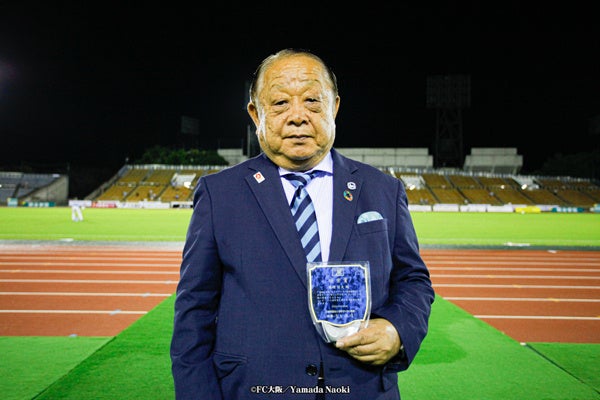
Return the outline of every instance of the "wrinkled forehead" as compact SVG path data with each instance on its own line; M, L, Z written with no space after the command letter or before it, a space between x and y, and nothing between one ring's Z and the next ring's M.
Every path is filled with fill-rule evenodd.
M273 62L264 73L262 81L261 89L274 90L287 88L287 89L315 87L324 88L330 88L326 72L321 63L307 56L290 56Z

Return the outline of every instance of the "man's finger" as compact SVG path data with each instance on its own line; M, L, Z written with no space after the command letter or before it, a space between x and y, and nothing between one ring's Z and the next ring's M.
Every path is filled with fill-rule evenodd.
M352 347L369 344L373 342L373 339L362 331L356 333L339 340L336 343L336 347L342 349L350 348Z

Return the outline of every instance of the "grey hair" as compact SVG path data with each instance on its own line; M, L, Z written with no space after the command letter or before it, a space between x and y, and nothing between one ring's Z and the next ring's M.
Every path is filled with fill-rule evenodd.
M250 101L255 104L258 104L258 87L264 73L274 62L280 59L292 56L299 55L310 57L320 63L324 68L326 72L335 97L338 97L338 90L337 79L331 68L321 58L310 51L302 49L287 48L270 55L261 62L255 72L249 88L249 93Z

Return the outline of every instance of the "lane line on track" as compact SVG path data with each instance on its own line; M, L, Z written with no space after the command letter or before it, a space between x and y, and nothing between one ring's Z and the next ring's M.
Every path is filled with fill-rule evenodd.
M147 311L134 311L112 310L0 310L0 313L37 314L106 314L110 315L125 314L147 314Z
M0 292L0 295L21 295L28 296L26 295L41 296L88 296L123 297L170 297L173 293L110 293L88 292Z
M442 260L436 261L426 260L426 264L431 265L429 264L468 265L538 265L542 262L544 265L569 266L576 265L580 264L594 266L600 266L600 261L598 260L589 261L579 260L582 262L577 262L578 260L571 260L563 262L552 261L541 259L538 261L526 261L522 262L514 261L483 261L485 260L477 261L468 261L458 259L460 260Z
M156 274L179 275L179 272L175 271L148 271L140 270L136 271L126 270L118 270L114 271L108 270L0 270L0 273L34 273L38 274L43 273L70 274L135 274L145 275Z
M477 318L482 319L528 319L541 320L539 319L548 320L585 320L600 321L600 317L585 317L563 316L537 316L515 315L473 315Z
M516 284L506 285L484 284L438 284L434 283L433 286L436 287L455 287L459 288L463 287L480 288L512 288L510 289L519 288L525 288L548 289L591 289L595 290L600 289L600 286L583 286L561 285L532 285Z
M88 280L48 279L0 279L0 283L89 283L93 284L98 283L113 283L136 284L174 284L178 282L169 280L165 281L145 280Z
M600 276L592 276L570 275L526 275L512 274L510 275L504 274L438 274L431 277L440 278L466 278L489 279L571 279L576 280L580 279L583 280L587 279L592 280L600 280Z
M567 298L526 298L492 297L449 297L443 296L444 300L455 301L514 301L521 302L519 301L544 302L582 302L586 303L588 302L592 303L596 302L600 302L600 299L589 299Z
M595 272L600 273L600 269L596 268L579 268L575 269L569 268L559 268L561 269L553 268L514 268L492 267L429 267L429 271L512 271L533 272L537 271L550 272Z
M105 257L101 256L96 256L73 254L66 255L58 254L49 255L47 254L30 255L16 254L5 254L0 255L0 260L8 259L12 259L35 260L40 259L53 260L57 258L63 258L67 260L96 260L119 261L129 260L146 261L152 261L157 260L166 261L170 260L174 262L181 261L181 256L163 255L154 255L150 257L140 257L132 256L129 254L124 254L117 256L109 256Z
M425 250L422 255L432 273L432 280L464 278L561 279L599 279L586 276L546 276L492 275L458 275L459 271L484 274L492 271L538 273L594 274L600 272L600 258L590 254L548 251L531 254L510 250L495 254L486 250L459 256L463 250L442 253L437 250ZM180 269L181 251L152 252L147 249L104 251L94 248L41 254L22 253L0 255L0 267L6 270L15 267L19 271L11 270L6 272L73 274L78 273L87 274L98 273L106 277L110 274L136 274L142 275L176 274ZM69 302L76 296L120 297L169 297L174 293L142 293L145 289L139 288L140 293L37 292L26 291L14 292L0 292L4 296L55 296L70 296ZM547 297L543 298L525 297L521 298L487 297L443 297L447 300L464 301L506 302L513 301L555 303L586 303L599 303L600 299L576 299L571 297L580 293L571 291L566 299ZM506 284L437 284L434 280L433 288L470 288L549 289L600 289L600 286L569 286ZM116 280L0 279L0 282L68 283L119 284L176 284L177 280L162 281L142 280ZM11 313L32 314L87 314L106 315L145 314L149 311L130 311L116 310L1 310L6 316ZM516 320L544 320L599 321L600 317L539 316L473 315L479 319ZM19 285L4 285L6 289L16 289ZM142 257L132 256L133 251L147 255ZM452 271L456 274L443 275L447 271ZM144 267L144 271L130 271ZM169 269L174 272L162 272L161 270ZM127 285L128 290L138 289ZM47 286L46 288L55 289L60 287ZM84 268L96 268L95 272ZM526 290L518 294L530 294ZM73 267L79 271L66 270ZM84 290L88 286L83 287L74 289Z
M90 263L74 262L70 263L60 261L62 262L46 262L42 263L26 262L0 262L0 266L41 266L39 265L48 266L95 266L104 267L108 266L123 267L148 267L152 268L161 267L169 267L179 269L179 265L173 264L161 264L155 263L151 264L139 263Z

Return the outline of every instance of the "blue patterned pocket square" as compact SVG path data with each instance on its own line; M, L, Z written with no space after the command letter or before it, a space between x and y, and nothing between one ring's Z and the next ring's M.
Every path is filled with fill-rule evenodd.
M360 224L371 221L384 219L383 218L380 213L379 213L375 211L369 211L361 214L358 218L357 223Z

